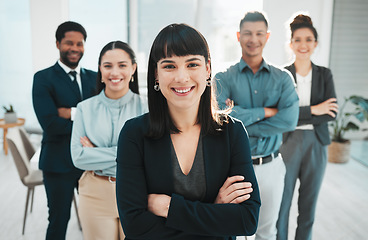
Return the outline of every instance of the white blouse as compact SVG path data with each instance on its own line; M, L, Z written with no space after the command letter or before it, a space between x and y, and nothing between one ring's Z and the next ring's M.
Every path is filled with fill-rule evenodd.
M297 86L296 88L299 99L299 106L302 107L306 106L310 106L311 97L312 77L312 70L310 70L308 74L306 76L302 76L297 73L296 74L296 78ZM313 130L313 125L311 124L306 124L308 125L297 126L296 129L309 130Z

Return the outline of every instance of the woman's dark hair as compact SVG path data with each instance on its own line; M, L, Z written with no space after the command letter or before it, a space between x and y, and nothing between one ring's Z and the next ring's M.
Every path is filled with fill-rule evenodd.
M298 29L303 28L307 28L311 30L312 31L316 42L318 39L318 35L316 30L314 26L313 25L311 18L309 16L302 14L300 14L296 16L290 24L291 36L291 38L293 38L294 32Z
M174 124L170 116L166 99L160 91L155 91L154 87L156 80L157 63L161 59L174 56L200 55L204 57L206 63L210 62L210 56L208 44L202 34L192 27L185 24L171 24L161 30L155 39L152 46L149 57L147 82L148 90L148 101L150 121L149 132L147 136L153 138L161 138L166 132L175 133L181 132ZM207 87L201 97L197 119L197 123L201 123L202 134L215 133L221 126L224 120L218 116L216 99L212 93L212 87ZM211 76L208 80L211 80Z
M97 94L101 92L105 87L105 84L101 82L101 78L102 78L100 69L101 61L102 58L107 51L116 49L120 49L124 51L129 55L132 62L132 64L136 64L136 59L135 54L131 47L126 43L121 41L113 41L104 46L101 51L99 56L98 63L98 68L97 77L96 88ZM137 75L138 70L138 66L137 66L135 71L132 77L133 77L133 81L129 81L129 87L131 91L137 94L139 94L138 78L138 73Z
M58 42L62 42L60 41L65 37L65 33L70 31L74 31L79 32L83 35L84 39L84 41L86 41L87 35L86 31L82 25L78 23L70 21L68 21L59 25L56 31L55 37Z

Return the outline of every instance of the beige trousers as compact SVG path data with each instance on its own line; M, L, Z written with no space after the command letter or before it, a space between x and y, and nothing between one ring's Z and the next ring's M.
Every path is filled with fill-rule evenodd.
M116 184L94 175L94 173L89 171L85 171L79 181L79 214L81 222L84 240L119 240L125 238L120 221L117 207L116 194Z

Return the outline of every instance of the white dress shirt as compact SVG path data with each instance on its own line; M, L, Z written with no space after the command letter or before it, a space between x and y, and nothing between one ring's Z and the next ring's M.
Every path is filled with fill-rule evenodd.
M80 73L81 69L79 64L75 69L72 69L60 61L60 59L59 58L58 63L61 67L68 75L70 78L72 82L73 80L73 79L71 75L68 73L71 71L76 71L76 80L78 84L81 95L82 96L81 76ZM72 107L71 110L71 121L74 121L74 119L76 111L76 107Z
M297 73L296 74L297 87L296 88L299 99L299 106L302 107L306 106L310 106L311 97L312 77L312 70L310 70L308 74L306 76L302 76ZM296 129L309 130L313 130L313 125L311 124L306 124L308 125L297 126Z

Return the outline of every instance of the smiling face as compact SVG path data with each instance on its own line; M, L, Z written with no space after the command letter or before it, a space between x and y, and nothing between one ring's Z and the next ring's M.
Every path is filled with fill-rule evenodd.
M248 21L243 23L239 32L237 32L237 37L242 49L242 55L244 59L253 58L258 58L262 59L262 53L267 41L269 37L269 32L267 32L267 27L264 21L250 22Z
M77 67L84 53L84 37L82 33L75 31L74 31L65 32L64 36L61 40L56 42L57 48L59 49L60 55L60 59L64 64L73 69Z
M112 99L117 99L123 96L128 92L129 88L129 81L131 80L132 76L136 70L136 64L133 64L131 59L128 53L121 49L115 49L107 51L102 57L100 67L101 79L105 84L105 95Z
M168 107L170 112L181 110L188 111L193 111L193 114L197 114L201 97L206 87L206 81L210 75L210 64L206 62L204 57L200 55L190 55L178 57L174 55L170 57L164 58L157 62L157 74L156 79L158 80L161 92L167 101Z
M290 46L293 51L295 55L297 60L310 60L310 58L314 51L317 45L317 42L311 29L307 28L302 28L298 29L293 32L293 36L291 41Z

